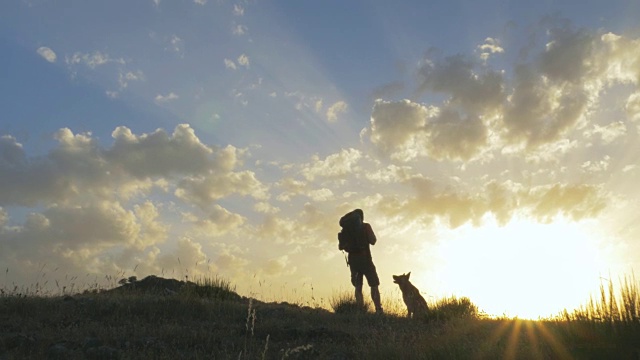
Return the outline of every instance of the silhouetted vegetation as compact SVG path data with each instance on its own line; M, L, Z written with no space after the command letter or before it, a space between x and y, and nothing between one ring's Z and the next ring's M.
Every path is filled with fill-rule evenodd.
M237 295L229 281L217 277L198 279L194 282L151 277L140 280L129 278L108 290L96 288L74 294L66 291L57 295L19 292L4 288L0 294L0 359L191 359L204 358L227 359L548 359L637 359L639 354L640 323L638 286L634 278L624 278L617 293L613 283L602 285L600 297L592 299L582 308L564 312L555 318L538 321L487 317L467 298L443 298L429 304L429 316L407 320L404 307L386 303L384 315L374 314L369 303L358 307L351 294L338 293L330 301L331 310L285 303L267 303Z

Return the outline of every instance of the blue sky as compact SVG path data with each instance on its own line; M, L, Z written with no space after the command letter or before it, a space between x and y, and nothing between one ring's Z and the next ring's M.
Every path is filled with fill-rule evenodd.
M355 207L362 208L381 241L373 250L386 298L398 298L390 275L412 271L412 279L431 299L450 294L469 297L488 312L541 315L585 302L604 274L625 274L637 267L637 227L638 127L640 120L640 28L635 24L640 7L636 1L405 1L339 1L317 2L283 1L159 0L106 2L18 0L0 4L0 162L0 266L11 270L4 283L32 284L45 267L51 280L77 274L194 276L215 273L232 280L241 292L265 298L292 298L311 291L326 299L332 292L350 289L348 273L335 243L339 215ZM555 303L544 302L554 292Z

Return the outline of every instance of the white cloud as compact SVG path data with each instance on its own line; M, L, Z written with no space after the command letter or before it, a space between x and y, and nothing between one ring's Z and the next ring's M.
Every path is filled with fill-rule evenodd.
M244 7L240 5L236 4L234 4L233 14L236 16L243 16L244 14Z
M249 68L250 65L249 58L247 55L243 54L238 57L237 62L238 64L247 68Z
M594 173L603 172L607 170L609 166L610 160L611 160L609 156L605 156L603 160L589 160L585 162L581 165L581 167L585 172L593 174Z
M47 61L51 63L55 63L57 58L56 54L53 50L48 47L41 47L37 49L37 53Z
M248 27L244 25L238 24L233 27L232 32L235 35L240 35L238 36L245 35L248 31Z
M256 211L260 213L267 214L274 214L278 213L282 210L281 209L277 207L272 205L269 203L264 201L260 201L255 204L253 208Z
M194 221L196 226L197 226L201 235L207 238L218 237L225 235L236 230L245 223L246 218L238 214L231 212L216 203L207 213L203 219L198 219Z
M34 262L54 264L67 274L82 274L87 273L112 274L132 269L135 264L143 274L158 273L164 269L179 268L177 257L185 264L204 260L205 252L199 239L219 238L240 231L247 218L210 201L234 194L253 196L264 204L268 198L267 190L252 172L241 169L246 151L232 147L218 148L204 145L188 125L178 125L171 135L160 129L148 134L135 134L125 127L119 127L113 132L114 142L111 147L102 148L90 133L76 134L65 128L56 133L57 146L44 156L28 157L22 145L10 136L0 136L0 238L11 244L4 247L0 257L0 262L25 271L38 270L29 265ZM175 211L175 198L169 202L156 204L148 200L147 193L140 197L125 196L133 189L148 191L154 187L170 198L173 188L180 199L202 207L200 213L187 216L188 232L198 237L182 237L174 250L168 245L159 250L157 246L167 240L170 226L165 213ZM42 209L27 216L21 225L10 221L6 207L15 205L36 206ZM215 269L223 269L225 265L247 266L247 260L229 252L217 255Z
M85 53L77 52L70 56L65 57L65 62L69 65L83 64L91 69L110 63L114 63L122 65L126 64L125 60L121 58L112 58L107 54L99 51L95 51L91 53Z
M163 129L159 129L149 134L135 135L129 128L122 126L115 129L112 134L115 141L112 147L104 152L105 159L114 166L138 178L142 178L158 176L170 176L174 174L200 174L205 173L214 166L217 160L211 156L220 156L220 154L201 142L191 127L185 123L176 127L171 135L167 134Z
M254 172L248 171L240 171L242 172L224 173L216 173L212 172L206 175L187 177L182 180L178 183L178 188L175 192L176 196L186 202L195 204L204 209L208 208L218 200L223 198L232 194L247 195L257 199L264 199L268 198L267 189L256 177Z
M315 201L320 202L328 201L334 199L334 195L332 191L330 189L326 188L321 188L323 189L312 190L307 193L308 197Z
M166 51L170 51L178 54L182 56L183 54L183 50L184 42L180 37L175 34L173 34L169 39L169 43L167 47L165 49Z
M420 155L424 154L426 139L424 131L428 118L432 117L437 113L437 109L433 107L429 107L406 100L395 102L389 102L377 100L374 105L371 117L371 125L369 135L371 141L382 153L391 157L406 161L415 158Z
M347 111L348 107L347 103L343 101L338 101L332 105L327 109L326 116L328 121L331 122L335 122L338 120L338 116L343 113Z
M624 83L638 84L640 71L640 62L636 54L640 51L640 39L635 39L618 35L611 33L601 35L600 42L595 42L596 54L595 61L589 61L603 68L604 74L608 80Z
M179 96L173 92L168 93L170 94L164 95L159 94L154 98L155 102L159 104L164 103L166 103L175 100L179 98Z
M412 168L408 166L399 166L392 164L384 168L378 169L373 172L366 172L366 178L375 183L386 184L390 184L402 182L408 180L411 175L412 171L411 170Z
M478 48L480 51L480 57L483 61L487 61L491 55L498 53L503 53L504 49L500 45L500 41L494 38L488 37L483 44L478 46Z
M118 81L121 89L127 88L130 81L144 81L145 78L143 72L139 70L134 72L130 71L124 72L120 72L118 76Z
M237 68L236 64L231 60L225 58L224 61L225 67L228 69L236 70Z
M361 151L351 148L349 149L343 149L338 153L330 155L323 159L321 159L317 156L313 156L311 162L307 164L303 164L301 172L304 177L308 180L313 180L317 178L333 178L352 175L356 170L357 164L362 157Z
M207 2L207 0L194 0L194 4L195 3L199 5L205 5Z
M19 259L44 262L55 261L59 263L74 262L81 266L85 262L90 263L96 255L112 247L119 246L129 247L146 246L164 241L166 234L164 227L148 228L156 221L152 215L143 221L147 224L143 226L134 213L122 207L121 203L110 201L101 201L82 206L56 206L50 207L41 213L33 213L29 215L24 223L12 231L1 230L3 239L7 239L5 256L15 256ZM146 229L152 230L147 234ZM101 269L90 269L95 271Z
M598 135L602 140L603 144L609 144L626 134L627 128L624 122L620 121L616 121L611 123L604 126L600 126L594 123L593 129L585 132L585 137L587 138Z
M628 118L632 119L633 121L640 122L640 92L635 92L629 96L625 105L625 108Z
M470 192L463 188L440 183L420 175L411 178L406 182L414 191L414 195L405 199L395 194L387 194L378 198L372 198L373 203L368 206L382 212L386 218L400 218L407 222L419 222L429 227L438 220L453 229L468 223L479 226L487 214L493 214L500 224L505 224L515 215L528 215L543 223L551 222L558 214L576 220L596 217L607 206L607 195L599 186L567 184L560 183L536 186L527 186L510 181L502 182L490 181L477 191Z
M374 106L369 134L371 142L384 154L394 159L406 161L422 156L430 156L439 160L447 159L452 160L467 160L472 158L480 152L487 144L487 129L479 117L472 115L464 115L453 108L439 109L435 107L429 107L406 100L397 102L387 102L378 100Z
M114 193L124 198L156 187L166 189L171 186L178 186L179 198L207 207L213 204L209 201L237 193L263 199L267 197L265 187L250 170L234 171L243 164L240 158L247 152L231 146L221 149L209 147L201 142L189 125L183 124L176 127L171 135L160 129L148 134L137 135L125 127L118 127L113 132L114 144L109 148L101 148L91 134L75 134L68 129L61 129L55 134L59 145L44 157L28 158L21 144L9 136L0 136L0 206L15 205L33 206L42 203L64 203L73 199L91 196L108 199L113 198Z
M266 275L273 276L281 276L294 274L298 268L296 266L290 265L290 260L288 255L283 255L276 258L270 259L265 264L262 269Z

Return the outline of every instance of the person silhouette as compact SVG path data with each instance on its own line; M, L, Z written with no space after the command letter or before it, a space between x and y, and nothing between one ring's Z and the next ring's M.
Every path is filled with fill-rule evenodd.
M376 244L377 240L376 236L370 224L364 222L364 212L360 209L356 209L344 215L340 220L342 231L338 234L339 244L339 250L347 251L348 255L347 264L350 269L351 282L355 289L355 295L356 303L360 305L364 305L363 292L363 278L367 278L367 282L371 289L371 296L376 312L382 315L383 311L379 289L380 281L372 257L370 246Z

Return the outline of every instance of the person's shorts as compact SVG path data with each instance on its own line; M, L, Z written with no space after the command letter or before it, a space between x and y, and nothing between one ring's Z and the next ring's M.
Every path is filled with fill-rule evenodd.
M351 273L351 282L353 286L357 287L361 287L363 284L363 277L366 277L368 285L371 287L379 286L380 282L375 266L373 263L372 259L367 256L351 256L349 260L349 265Z

